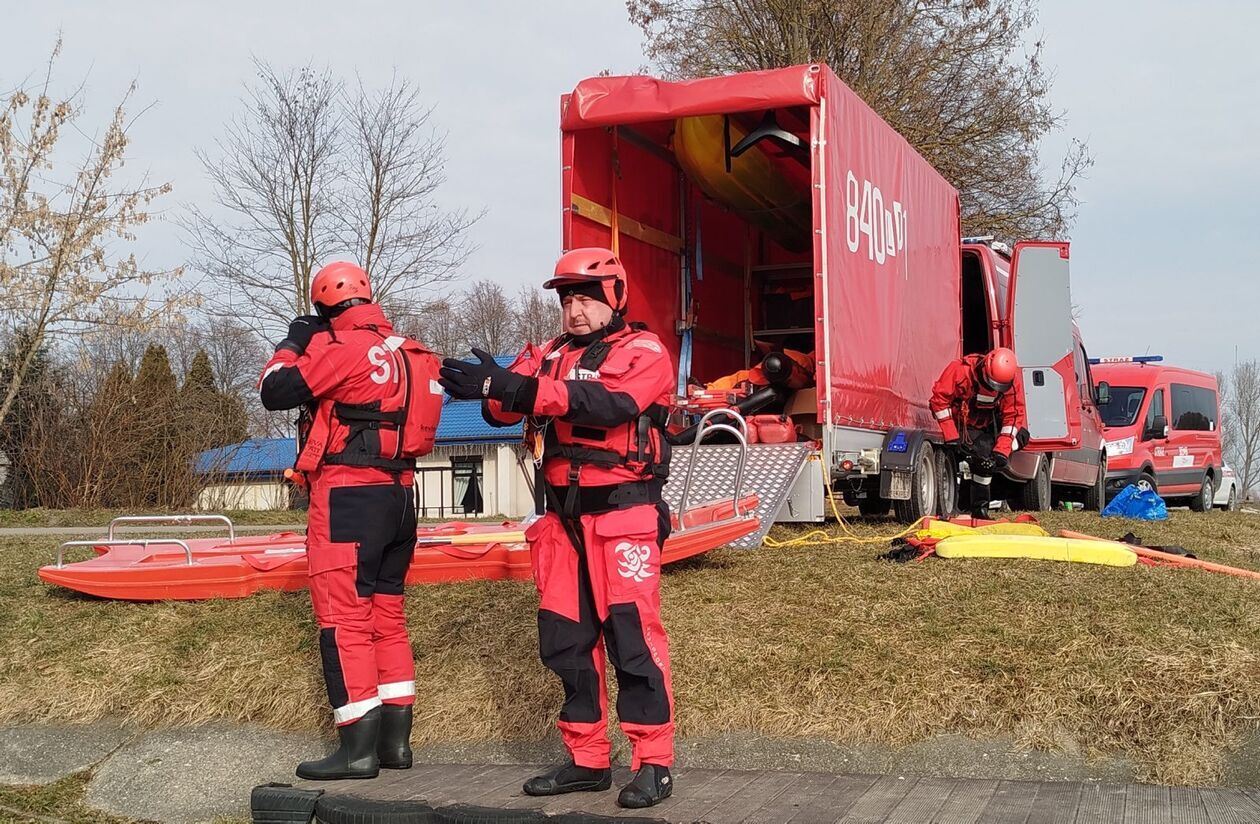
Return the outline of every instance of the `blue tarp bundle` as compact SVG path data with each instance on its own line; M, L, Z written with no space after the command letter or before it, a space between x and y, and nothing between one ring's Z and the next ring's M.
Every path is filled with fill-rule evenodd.
M1121 517L1145 520L1165 520L1168 516L1166 504L1153 489L1141 489L1135 485L1130 484L1120 491L1101 513L1103 517Z

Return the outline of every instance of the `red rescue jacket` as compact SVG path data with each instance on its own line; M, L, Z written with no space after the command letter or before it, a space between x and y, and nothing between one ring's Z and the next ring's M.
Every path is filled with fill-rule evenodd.
M937 420L946 440L967 439L967 429L991 431L996 439L994 451L1008 457L1016 446L1015 439L1020 429L1027 427L1027 419L1022 397L1022 387L1018 373L1012 389L999 395L978 381L977 368L984 355L968 355L949 364L934 384L929 405Z
M605 335L585 344L564 334L539 349L530 344L509 367L515 373L537 377L539 384L530 417L530 429L543 429L543 472L546 482L553 487L599 487L653 480L663 481L668 472L669 446L664 437L664 422L676 377L667 352L655 334L614 321ZM505 426L521 421L524 414L504 411L501 402L483 401L483 415L492 425Z
M306 406L309 412L300 425L297 469L310 472L322 464L365 466L398 471L414 469L415 458L431 452L444 396L437 380L439 358L413 339L398 335L377 304L364 304L349 308L331 321L331 331L317 333L301 356L288 349L278 349L264 369L259 385L262 402L267 409L288 409Z

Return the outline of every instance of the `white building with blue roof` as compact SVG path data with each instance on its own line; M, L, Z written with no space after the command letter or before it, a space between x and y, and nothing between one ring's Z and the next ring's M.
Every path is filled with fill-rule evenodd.
M534 505L525 473L532 475L532 466L521 450L522 426L494 428L482 418L479 401L454 400L448 396L444 401L433 453L417 461L416 485L418 517L439 519L498 516L520 518ZM284 509L302 505L299 491L284 478L284 471L292 467L297 452L294 438L253 439L202 453L197 459L197 471L206 483L198 497L199 510Z

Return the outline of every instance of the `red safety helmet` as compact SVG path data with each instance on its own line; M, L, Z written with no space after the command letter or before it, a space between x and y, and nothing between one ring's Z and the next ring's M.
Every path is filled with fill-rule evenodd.
M623 311L627 303L626 272L616 255L610 249L598 247L586 247L571 250L560 257L556 265L553 277L543 284L544 289L553 289L567 284L597 282L602 284L606 303L616 311Z
M996 392L1002 393L1012 389L1019 367L1014 353L1010 348L1000 347L989 352L980 363L980 378L987 387Z
M311 282L311 300L313 304L331 308L353 299L361 299L368 302L372 301L372 292L367 273L358 265L344 261L336 261L326 265L319 270Z

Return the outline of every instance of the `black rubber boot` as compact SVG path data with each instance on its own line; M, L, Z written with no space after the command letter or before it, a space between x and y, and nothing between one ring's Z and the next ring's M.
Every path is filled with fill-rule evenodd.
M623 788L618 797L618 805L624 808L644 808L653 806L671 795L673 786L671 773L668 767L650 764L643 764L632 781Z
M323 759L303 762L296 768L297 777L310 780L360 779L375 778L379 772L379 762L377 752L378 741L381 725L381 711L378 707L371 710L355 722L337 728L341 746L333 754Z
M612 772L610 768L597 769L577 766L571 761L555 767L547 772L528 780L523 787L525 794L532 796L547 796L575 792L603 791L611 788Z
M379 767L386 769L408 769L412 767L413 759L409 741L412 728L413 709L411 705L404 706L385 704L381 708L381 723L378 747Z

